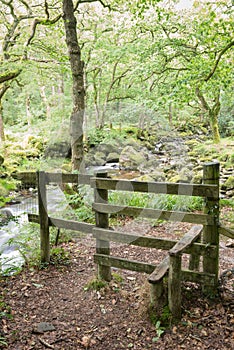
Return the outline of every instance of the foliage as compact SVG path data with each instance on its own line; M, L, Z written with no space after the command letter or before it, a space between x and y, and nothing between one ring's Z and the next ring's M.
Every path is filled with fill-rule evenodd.
M159 321L157 321L155 325L156 334L157 336L152 339L153 342L157 342L163 334L165 330L165 329L166 328L161 326L161 322Z
M50 251L50 263L54 265L69 265L70 263L70 256L69 252L64 249L64 247L58 246L54 246L56 247L52 247Z
M149 205L149 207L165 210L184 211L190 211L201 210L202 208L203 202L202 198L198 197L181 196L173 195L164 195L158 194L160 195L153 195Z
M93 290L97 291L101 290L101 289L106 287L107 284L108 283L103 280L97 278L93 278L95 279L90 280L86 285L84 288L85 291Z

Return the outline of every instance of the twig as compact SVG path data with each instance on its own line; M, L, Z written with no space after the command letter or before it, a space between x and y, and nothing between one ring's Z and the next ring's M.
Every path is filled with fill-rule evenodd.
M54 347L55 346L51 345L41 338L40 337L38 338L41 343L46 347L52 349L54 349Z

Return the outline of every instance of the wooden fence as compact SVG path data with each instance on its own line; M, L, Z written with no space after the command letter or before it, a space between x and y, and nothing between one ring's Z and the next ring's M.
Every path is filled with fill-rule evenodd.
M96 241L96 253L93 258L98 267L98 277L107 281L111 281L111 267L132 270L149 274L148 280L151 287L150 299L156 310L161 310L165 304L169 305L173 320L179 320L181 316L181 281L201 283L205 293L212 294L217 293L219 264L219 233L223 234L234 239L234 232L219 224L219 162L205 164L203 171L203 184L145 182L125 180L115 180L108 178L106 173L100 173L95 176L71 174L56 174L41 172L26 174L20 174L22 181L28 181L37 183L38 191L39 215L29 214L29 221L40 223L41 249L41 262L50 262L49 237L49 227L52 226L79 231L92 234ZM94 190L94 196L93 209L95 211L96 225L86 223L60 219L48 216L46 192L46 185L50 183L60 183L89 184ZM108 190L126 191L159 194L168 194L204 197L204 208L203 213L195 213L163 210L108 204ZM109 215L117 212L124 215L139 216L154 219L189 222L195 224L179 241L147 236L141 236L127 232L114 231L109 228ZM120 258L110 254L110 241L143 247L167 250L169 255L157 266L153 264ZM182 254L189 254L189 269L182 269ZM201 272L199 269L201 256L203 257Z

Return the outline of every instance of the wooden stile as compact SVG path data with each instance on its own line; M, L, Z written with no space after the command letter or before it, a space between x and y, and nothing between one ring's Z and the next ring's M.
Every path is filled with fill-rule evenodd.
M96 253L99 254L103 255L104 254L108 256L110 255L110 246L109 241L102 239L97 238L96 241ZM104 229L109 228L109 218L108 214L104 213L99 213L97 210L95 213L96 226ZM106 265L100 264L98 264L98 278L102 279L106 281L110 281L111 279L111 267ZM101 189L95 188L94 193L94 198L95 202L100 203L107 203L108 201L108 191L105 189ZM99 177L107 177L107 173L97 173L96 176Z
M41 257L41 262L44 263L49 263L50 259L50 250L49 229L49 222L47 205L46 186L46 177L45 172L41 171L37 172L38 194L39 218L40 228L40 235Z

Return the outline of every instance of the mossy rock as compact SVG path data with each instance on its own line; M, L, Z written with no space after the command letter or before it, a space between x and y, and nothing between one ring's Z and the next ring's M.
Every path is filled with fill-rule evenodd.
M150 174L154 181L158 182L165 181L166 179L166 177L164 173L162 172L156 171Z
M189 183L191 179L191 174L187 173L189 174L184 173L180 173L175 175L169 179L169 182L178 183Z
M1 166L4 162L4 158L1 154L0 156L0 164Z
M192 183L197 184L201 184L203 179L203 173L201 170L200 172L194 175L192 179Z
M152 176L148 174L145 174L136 178L137 181L148 182L153 182L154 180Z
M126 146L123 150L120 155L119 163L121 168L124 169L139 170L139 168L146 160L143 154L142 153L131 146Z
M72 166L71 163L67 163L62 165L62 171L64 172L68 172L69 174L72 170Z
M119 160L119 156L120 156L119 154L115 152L110 152L112 153L109 153L106 159L107 164L108 163L112 163L120 161Z
M234 187L234 176L230 176L225 182L223 185L226 189L233 189Z

